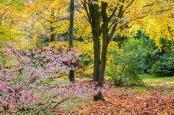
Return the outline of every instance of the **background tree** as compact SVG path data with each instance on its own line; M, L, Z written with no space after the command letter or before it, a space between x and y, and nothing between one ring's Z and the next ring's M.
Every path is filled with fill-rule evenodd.
M0 40L13 40L18 37L15 37L20 35L18 30L19 29L15 27L21 19L20 20L21 16L22 15L20 15L25 8L25 5L23 1L21 0L11 0L7 1L5 0L1 0L0 3Z

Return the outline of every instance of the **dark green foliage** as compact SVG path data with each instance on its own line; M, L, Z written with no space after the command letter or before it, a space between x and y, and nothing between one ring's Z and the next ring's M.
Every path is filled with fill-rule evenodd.
M161 49L160 55L158 59L153 65L151 71L151 73L157 76L173 76L174 74L174 41L169 41L165 39L161 39L161 44L162 42L163 46Z
M153 64L151 71L151 73L156 75L157 76L173 76L174 74L174 52L170 52L170 53L171 54L167 53L161 56L160 57L158 61L157 60L155 64Z
M137 44L133 44L136 45L139 47L134 53L135 53L139 56L137 56L136 60L138 64L138 68L137 68L139 73L149 73L150 70L152 65L159 59L159 55L160 55L158 47L155 46L155 42L154 41L150 39L140 31L139 31L137 35L138 36L136 36L133 38L139 41ZM131 44L132 44L130 40L129 42Z
M109 70L107 74L115 83L115 85L129 85L134 84L141 81L138 76L138 74L145 73L156 74L154 75L161 76L170 76L174 75L174 50L173 52L174 46L173 48L174 44L172 41L164 40L166 39L161 39L161 41L162 45L161 50L157 47L154 41L150 39L140 31L139 31L137 35L132 39L126 40L122 45L121 49L117 46L112 47L108 54L114 57L112 61L112 62L109 63Z
M138 67L135 69L137 69L139 73L149 73L154 74L160 76L169 76L174 75L174 63L173 59L174 55L173 49L174 47L174 43L173 41L169 41L165 39L161 39L161 42L162 46L160 50L158 47L157 48L154 41L150 39L140 31L139 31L137 35L137 36L134 37L134 39L138 40L137 44L133 44L136 45L137 45L137 50L133 53L139 56L136 57L137 64L138 62ZM128 42L130 45L131 47L132 41L133 40L129 40Z

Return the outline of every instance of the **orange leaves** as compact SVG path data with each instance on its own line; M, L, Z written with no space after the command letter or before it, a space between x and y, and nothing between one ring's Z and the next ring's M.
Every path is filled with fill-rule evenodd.
M91 102L91 104L90 105L85 107L85 111L88 111L88 114L99 115L97 114L106 115L129 115L137 114L140 115L153 115L157 114L164 115L170 115L174 114L174 94L169 94L171 93L166 94L158 92L142 93L134 93L130 91L127 90L123 91L115 91L112 89L111 89L104 92L104 96L106 100L106 101Z

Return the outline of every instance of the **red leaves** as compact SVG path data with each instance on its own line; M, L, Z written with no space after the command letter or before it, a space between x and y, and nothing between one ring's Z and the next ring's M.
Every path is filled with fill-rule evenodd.
M107 90L103 93L106 100L107 101L103 101L91 102L91 104L87 106L87 105L84 106L86 107L82 109L82 113L83 115L83 111L89 111L86 113L96 115L101 114L106 115L110 114L123 115L131 115L135 114L142 115L153 115L157 114L164 115L173 115L174 113L174 94L170 93L166 94L167 93L156 92L138 93L132 92L128 90L122 91L116 91L112 89L108 90Z

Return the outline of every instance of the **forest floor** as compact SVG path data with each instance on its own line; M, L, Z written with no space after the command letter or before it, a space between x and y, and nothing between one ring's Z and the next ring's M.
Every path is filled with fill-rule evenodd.
M143 79L144 84L130 86L118 87L113 87L112 83L108 80L106 80L107 87L104 88L102 93L104 97L105 101L98 101L96 102L92 101L92 95L82 99L73 97L67 98L63 96L58 95L58 96L54 98L57 103L61 102L61 104L53 105L51 105L56 107L50 110L56 115L174 115L174 77L153 77L149 75L141 75L142 81ZM61 85L61 84L68 88L69 87L69 83L65 80L61 79L52 79L42 82L45 83L56 83L57 85ZM92 80L79 78L80 79L76 78L76 82L75 84L79 86L79 88L84 86L86 83L91 89ZM51 113L47 115L52 115ZM21 115L23 115L22 112ZM0 110L2 109L1 107Z
M103 96L104 94L105 101L98 101L96 102L92 101L92 96L90 102L86 103L83 103L77 102L77 105L75 109L70 109L67 111L66 109L66 113L74 115L74 114L87 115L174 115L174 77L154 77L146 75L142 75L142 80L143 78L144 85L137 85L129 87L111 87L106 90L103 91ZM62 114L58 110L55 114L57 115ZM85 81L88 82L90 81Z

